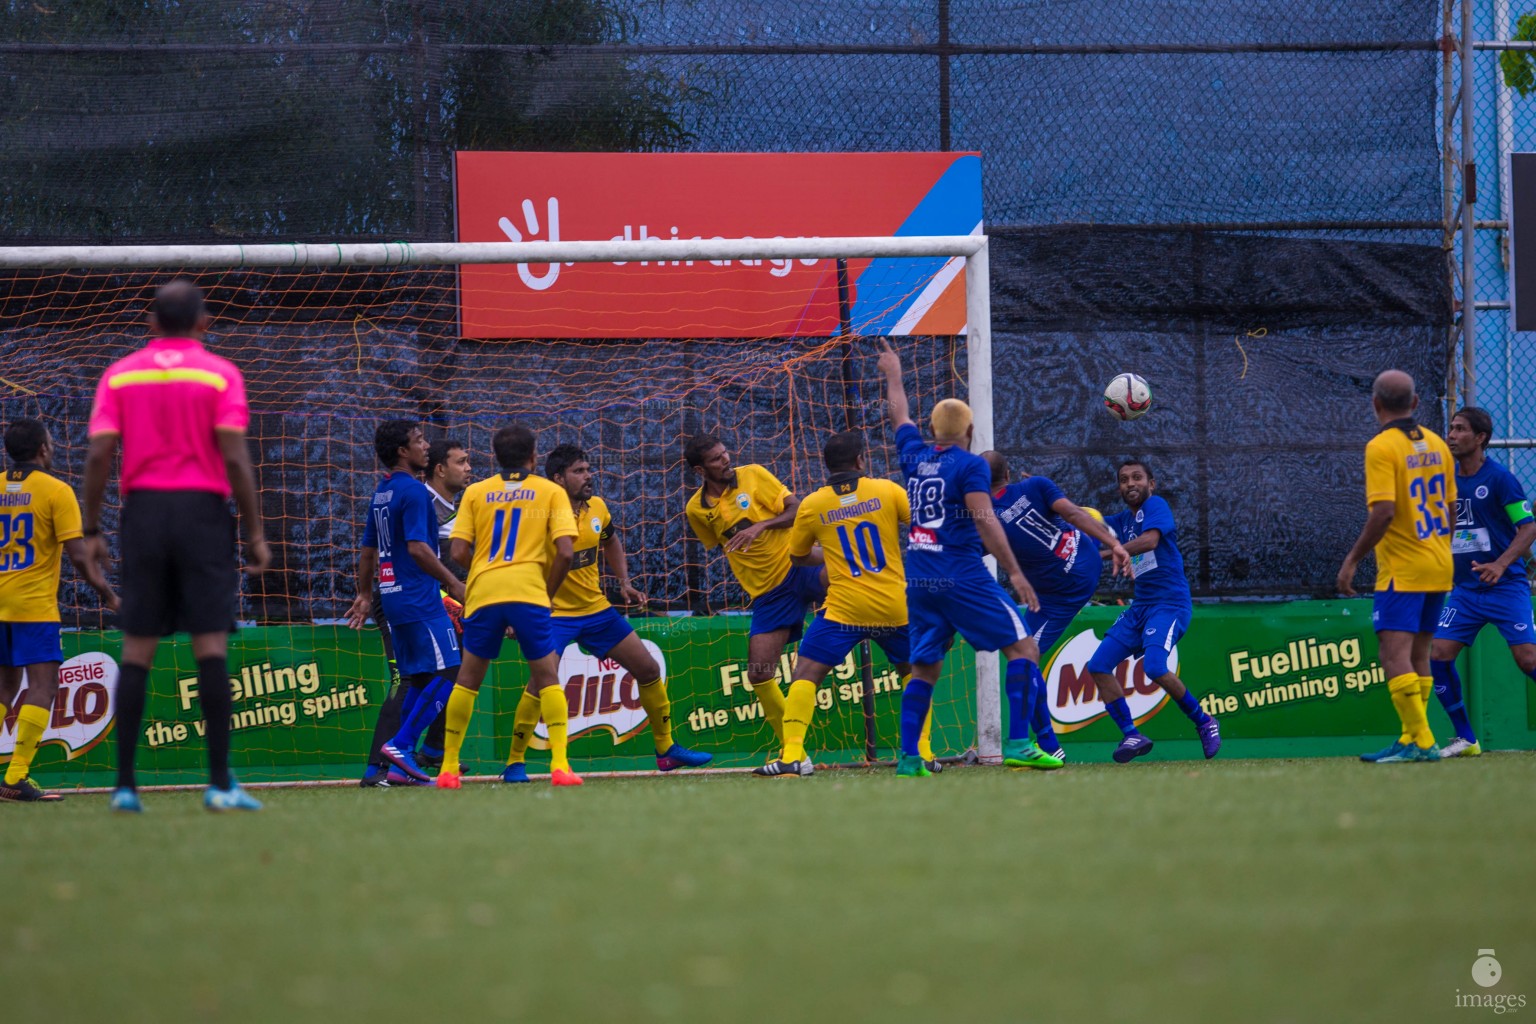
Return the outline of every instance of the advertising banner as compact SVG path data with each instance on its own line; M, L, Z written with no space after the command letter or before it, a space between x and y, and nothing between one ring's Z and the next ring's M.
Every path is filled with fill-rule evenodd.
M1338 754L1341 745L1395 734L1397 728L1370 625L1369 600L1197 606L1192 626L1174 653L1178 672L1222 726L1225 756ZM229 668L234 695L233 761L245 781L344 778L360 773L389 678L376 631L296 624L243 630L232 638ZM715 754L719 766L757 765L774 749L774 737L746 680L747 616L632 619L652 655L665 667L676 741ZM100 785L110 781L114 761L115 703L120 638L117 634L65 633L65 657L52 717L33 771L46 786ZM654 768L652 739L633 678L616 664L572 646L563 652L560 671L570 717L571 757L578 771ZM185 642L162 644L142 732L139 761L145 782L200 782L204 760L195 663ZM1090 606L1043 661L1048 705L1059 736L1070 748L1118 740L1084 665L1119 609ZM1492 749L1536 748L1536 686L1518 672L1496 633L1488 631L1463 667L1474 723ZM851 657L821 684L808 746L821 763L862 760L865 730L860 666ZM498 773L510 744L513 710L527 674L509 647L482 689L464 756L472 773ZM961 644L950 656L935 697L934 745L940 756L962 754L974 741L974 660ZM1190 722L1146 675L1139 659L1129 659L1115 670L1141 730L1155 740L1194 740ZM900 679L876 647L871 670L875 732L880 757L891 757L899 739ZM0 727L0 763L9 759L15 741L15 707ZM1447 724L1432 700L1430 717L1438 735L1447 735ZM535 763L543 757L542 728L533 743ZM792 665L786 655L780 673L787 680ZM1159 748L1173 757L1183 748Z
M472 242L948 235L969 235L981 232L981 163L976 153L581 153L463 152L456 154L458 240ZM836 260L785 259L536 265L465 265L460 272L462 334L470 338L820 337L840 334ZM962 334L965 327L963 258L930 257L849 261L853 334Z

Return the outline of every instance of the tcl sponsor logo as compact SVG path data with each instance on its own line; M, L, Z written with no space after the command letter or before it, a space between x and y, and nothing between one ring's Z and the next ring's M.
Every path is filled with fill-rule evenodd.
M571 644L562 653L559 666L559 676L567 701L569 719L568 734L570 740L605 727L613 734L615 743L622 743L640 731L647 724L647 716L640 701L638 682L616 661L587 654L577 644ZM665 676L666 666L661 650L649 640L642 640L645 646ZM537 739L547 741L547 726L541 721L534 732Z
M65 748L67 758L72 759L89 750L107 734L113 722L118 671L117 663L104 653L93 652L74 656L63 663L59 670L59 683L53 704L52 715L41 741L42 745L53 743ZM7 760L14 751L17 709L25 702L29 684L24 673L21 691L0 729L0 760Z
M1099 639L1091 630L1084 630L1069 639L1059 650L1049 666L1046 676L1048 706L1057 731L1069 732L1085 727L1107 713L1103 703L1099 698L1093 678L1085 666L1098 647ZM1120 661L1113 673L1123 690L1134 719L1139 723L1155 715L1167 701L1167 692L1146 676L1142 657ZM1177 671L1178 654L1176 646L1169 654L1170 671Z

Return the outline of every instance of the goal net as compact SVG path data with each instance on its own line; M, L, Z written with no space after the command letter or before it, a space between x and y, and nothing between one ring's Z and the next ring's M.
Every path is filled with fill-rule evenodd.
M942 397L966 397L976 405L979 449L991 440L984 238L935 238L404 245L200 246L0 250L0 421L37 416L53 431L55 475L79 485L92 392L106 365L144 343L146 306L156 284L186 276L205 289L214 321L206 344L242 367L251 407L250 447L275 560L266 575L241 580L241 631L232 639L229 668L235 687L234 764L245 782L348 778L361 772L391 675L375 628L354 632L338 621L356 593L354 566L367 504L381 472L371 444L379 420L420 419L429 438L462 442L477 480L495 471L489 440L499 426L517 421L537 431L539 462L556 444L576 443L591 456L596 493L609 504L645 606L621 608L666 668L677 741L712 753L721 768L761 763L777 744L746 682L748 600L719 550L706 553L688 529L683 509L699 482L683 460L684 440L699 431L719 435L737 465L759 462L802 497L825 483L821 446L833 432L858 428L867 438L871 475L900 479L872 337L894 334L917 421ZM112 699L121 641L90 588L66 565L60 592L66 658L52 720L33 772L48 786L106 785L115 747ZM652 769L654 751L634 681L619 666L572 647L561 656L575 768L587 771ZM899 681L876 646L866 665L858 650L823 683L808 746L819 764L891 757L898 742ZM184 639L160 647L138 759L145 783L197 782L203 761L194 662ZM933 741L938 756L998 753L995 661L956 651L936 695ZM527 672L510 643L483 688L463 758L473 774L496 774L506 760L514 708ZM636 269L647 272L643 294L625 310L597 318L617 288L633 290ZM565 271L569 288L498 287L495 274L545 281ZM528 322L530 293L543 298L538 332L517 333L493 321ZM116 475L102 526L116 552ZM14 742L14 710L0 731L0 761ZM674 269L710 265L712 287ZM605 566L603 587L617 601L617 582ZM784 279L795 275L801 289L786 298Z

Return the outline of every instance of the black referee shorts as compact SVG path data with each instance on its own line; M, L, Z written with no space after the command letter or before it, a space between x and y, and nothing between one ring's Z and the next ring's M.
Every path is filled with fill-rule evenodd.
M168 636L178 631L196 634L234 631L238 596L238 576L236 522L226 499L207 491L135 491L128 495L121 514L120 541L122 559L120 623L125 634L133 636Z

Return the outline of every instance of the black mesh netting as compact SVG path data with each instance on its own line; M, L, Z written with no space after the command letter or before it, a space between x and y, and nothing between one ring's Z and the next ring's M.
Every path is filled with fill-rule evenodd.
M1179 512L1192 585L1202 594L1322 592L1360 520L1359 447L1369 432L1368 379L1388 364L1414 371L1431 412L1443 391L1450 298L1439 241L1440 169L1435 120L1437 10L1418 2L1134 2L1107 9L1081 0L729 4L718 0L545 0L541 2L304 0L192 5L156 0L39 4L0 0L0 241L11 243L452 238L454 150L981 150L992 261L998 444L1019 463L1054 476L1081 499L1112 506L1113 465L1126 454L1148 455ZM327 615L347 596L353 503L371 472L364 438L373 417L415 411L457 432L482 430L529 398L569 395L548 429L634 463L619 486L631 502L681 500L676 436L701 424L734 428L744 455L805 467L819 430L874 421L867 351L855 359L851 393L837 351L803 361L783 343L678 342L592 346L468 343L455 336L451 273L424 271L303 280L262 274L213 275L213 299L248 319L221 328L252 380L266 501L295 534L272 582L251 598L257 617ZM149 278L4 274L8 297L0 327L5 380L0 412L40 411L69 425L61 438L78 464L85 397L103 365L130 344ZM1097 410L1101 384L1121 369L1143 373L1158 396L1153 414L1124 426ZM658 575L651 585L668 601L718 606L736 598L714 569ZM944 338L916 344L928 393L964 380L963 348ZM675 523L631 540L669 558L682 539ZM617 381L634 393L586 412ZM636 524L664 519L636 504L624 510Z

